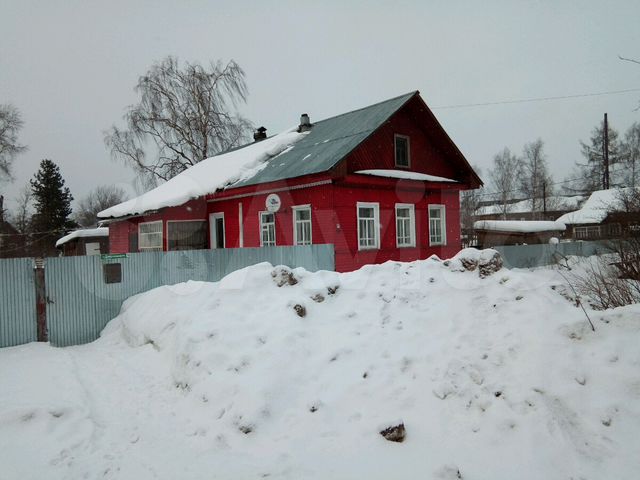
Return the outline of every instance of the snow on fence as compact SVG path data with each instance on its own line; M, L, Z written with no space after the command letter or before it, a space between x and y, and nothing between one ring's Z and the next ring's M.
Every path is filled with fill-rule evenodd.
M310 271L335 269L334 245L312 245L308 246L202 250L167 252L155 252L114 255L47 258L44 263L44 291L39 301L36 297L36 280L34 259L0 259L0 348L45 339L38 338L36 305L45 310L48 339L54 347L87 343L97 339L104 326L118 314L123 301L133 295L163 285L171 285L189 280L216 281L236 270L261 262L305 268Z

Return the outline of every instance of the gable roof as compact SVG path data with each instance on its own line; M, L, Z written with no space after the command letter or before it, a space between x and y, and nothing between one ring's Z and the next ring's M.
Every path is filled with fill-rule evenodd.
M567 213L558 218L557 221L572 225L585 224L597 224L603 222L610 212L622 208L622 203L620 197L622 192L628 189L615 189L602 190L594 191L584 203L579 210Z
M235 187L253 185L325 172L332 168L376 130L418 92L416 91L356 110L325 119L314 123L307 136L298 141L292 149L280 155L277 159L273 159L252 177L231 185Z
M97 217L108 218L138 215L165 207L180 205L191 199L223 189L255 185L325 172L329 171L379 128L396 112L416 96L420 100L423 111L429 114L428 120L435 124L439 139L454 157L454 161L465 170L472 183L482 184L480 180L420 97L418 90L356 110L315 122L309 131L299 133L293 129L261 141L252 143L204 160L156 188L138 197L100 212Z

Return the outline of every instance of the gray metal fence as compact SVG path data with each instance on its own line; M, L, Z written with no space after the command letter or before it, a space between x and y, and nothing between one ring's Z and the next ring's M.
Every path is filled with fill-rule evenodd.
M313 245L309 246L230 249L138 253L122 255L48 258L45 263L46 311L49 342L56 347L85 343L95 340L106 324L119 313L123 301L130 296L163 285L169 285L189 280L216 281L236 270L261 262L305 268L310 271L335 269L334 245ZM33 268L33 260L29 259L0 260L0 347L36 341L36 303Z
M503 258L504 264L507 268L527 268L550 265L556 263L558 258L565 256L585 256L597 255L609 252L611 250L607 242L589 241L580 241L554 244L519 245L509 246L497 246L491 247L499 252Z
M36 299L34 281L34 260L26 258L0 260L0 347L11 346L36 341L37 337L36 328Z

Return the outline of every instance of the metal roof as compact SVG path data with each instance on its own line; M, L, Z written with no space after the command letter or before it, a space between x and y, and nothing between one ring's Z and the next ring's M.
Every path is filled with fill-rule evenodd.
M414 91L373 105L313 123L311 130L304 138L296 142L292 148L269 160L266 166L252 177L232 185L228 188L252 185L298 177L328 171L333 167L386 121L411 98L418 93Z

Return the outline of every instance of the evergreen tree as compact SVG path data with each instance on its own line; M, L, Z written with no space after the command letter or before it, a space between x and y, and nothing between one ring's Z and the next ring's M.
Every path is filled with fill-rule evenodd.
M604 122L602 121L599 126L593 129L588 143L580 142L583 155L587 163L578 164L575 174L578 179L575 183L567 188L567 190L587 195L596 190L600 190L605 188L604 180L605 176L605 166L603 150L604 136ZM619 182L617 172L623 159L618 136L618 132L608 124L608 144L610 185L615 187Z
M55 255L55 241L65 234L67 230L74 228L76 224L69 218L72 212L71 203L73 198L60 173L59 168L53 161L46 159L41 161L40 168L30 183L33 195L35 210L33 217L32 227L34 234L34 241L35 253L45 256L50 255Z

